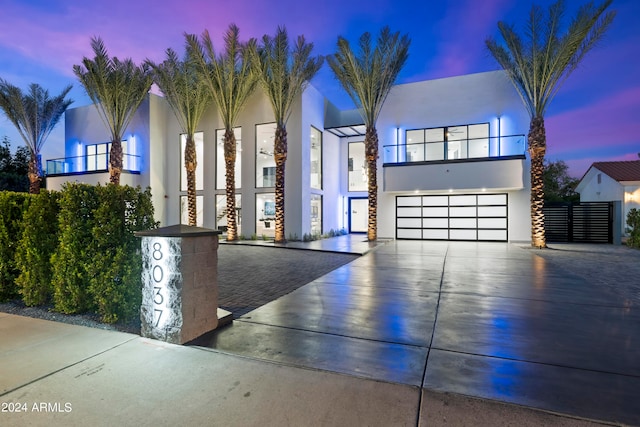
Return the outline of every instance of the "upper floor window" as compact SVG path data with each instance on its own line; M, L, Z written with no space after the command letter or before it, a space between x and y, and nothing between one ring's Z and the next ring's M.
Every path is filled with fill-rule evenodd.
M348 145L348 182L349 186L348 191L367 191L368 187L368 170L365 155L365 146L364 142L350 142Z
M274 143L276 123L264 124L256 125L256 188L271 187L275 187L276 171L276 165L274 155Z
M410 130L406 131L405 158L407 162L449 160L490 157L489 123L481 123L483 124L465 125L424 129Z
M101 143L99 144L90 144L85 146L85 171L95 171L108 170L109 162L109 157L112 143ZM126 140L121 141L123 156L123 170L136 170L137 157L129 153L128 141Z
M316 189L322 189L322 134L319 130L312 126L311 128L310 141L310 187Z

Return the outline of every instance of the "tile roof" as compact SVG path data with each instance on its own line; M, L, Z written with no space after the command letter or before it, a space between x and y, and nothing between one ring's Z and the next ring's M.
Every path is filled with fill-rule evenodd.
M592 167L596 168L617 181L640 181L640 160L636 160L634 161L621 161L599 162L593 162Z

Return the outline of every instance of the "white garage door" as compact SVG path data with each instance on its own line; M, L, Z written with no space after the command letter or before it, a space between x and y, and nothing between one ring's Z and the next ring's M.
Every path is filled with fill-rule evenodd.
M412 196L396 196L396 239L496 241L508 241L508 223L507 194L473 194L469 195L434 195Z

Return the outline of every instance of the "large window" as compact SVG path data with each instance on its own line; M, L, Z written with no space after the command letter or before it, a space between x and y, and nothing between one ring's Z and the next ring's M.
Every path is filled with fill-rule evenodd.
M310 233L313 235L318 235L322 234L322 196L317 194L311 194L311 200L310 223Z
M364 142L350 142L348 148L348 179L349 187L348 191L367 191L368 187L368 182L367 165L365 155L365 147Z
M216 223L217 229L221 231L226 232L227 228L227 202L226 195L216 195ZM238 235L241 235L241 195L237 194L235 196L235 205L236 213L237 231Z
M310 141L310 188L322 189L322 134L319 130L312 126L311 128Z
M275 174L276 166L274 156L274 143L276 123L256 125L256 188L275 187Z
M108 170L111 145L111 143L102 143L98 144L86 145L86 154L85 158L86 166L86 171L97 171ZM123 155L123 170L138 170L135 166L135 156L130 155L128 149L129 149L127 140L123 140L121 143Z
M256 194L256 234L259 236L275 237L275 193L263 193L261 194Z
M108 170L108 154L110 149L111 143L103 143L101 144L94 144L86 146L86 171Z
M226 165L224 155L224 139L225 129L220 129L216 131L216 189L226 189ZM241 188L241 155L242 151L241 144L241 127L237 127L233 129L236 140L236 150L235 173L235 188L237 189Z
M196 159L197 163L196 172L196 190L203 190L203 161L204 163L203 154L204 139L203 132L198 132L194 134L194 139L196 151ZM186 135L181 133L181 148L180 152L181 178L180 191L187 191L187 178L186 174L184 153L186 145Z
M405 162L411 162L449 160L490 157L489 146L489 123L481 123L483 124L466 125L424 129L410 130L406 131Z

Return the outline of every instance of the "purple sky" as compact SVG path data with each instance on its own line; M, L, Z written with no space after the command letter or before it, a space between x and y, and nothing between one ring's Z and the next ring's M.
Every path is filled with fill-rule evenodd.
M55 95L67 84L75 85L70 95L75 101L72 107L90 104L89 100L72 72L72 65L80 63L83 56L91 56L90 37L101 36L110 54L121 58L132 57L137 63L147 58L160 62L169 46L182 53L185 32L200 34L206 28L219 45L224 31L232 21L239 26L242 38L259 37L266 33L272 34L278 25L285 25L291 35L303 34L316 45L315 53L332 54L339 34L354 42L365 30L375 33L384 25L409 34L412 40L409 59L397 83L402 83L493 70L499 68L484 48L486 36L497 36L497 21L504 20L522 28L532 3L527 0L442 0L420 1L392 0L232 0L1 0L0 5L0 77L24 89L32 82L39 83ZM549 160L566 160L572 175L580 177L593 161L637 159L640 151L640 0L614 0L613 7L619 14L604 40L586 58L579 69L572 74L553 101L546 117ZM325 65L312 84L341 108L353 107ZM64 126L62 122L48 140L43 151L43 159L63 156ZM0 138L8 134L14 148L24 143L8 121L0 114ZM571 17L584 1L567 1L567 17ZM553 1L539 0L535 3L547 7Z

